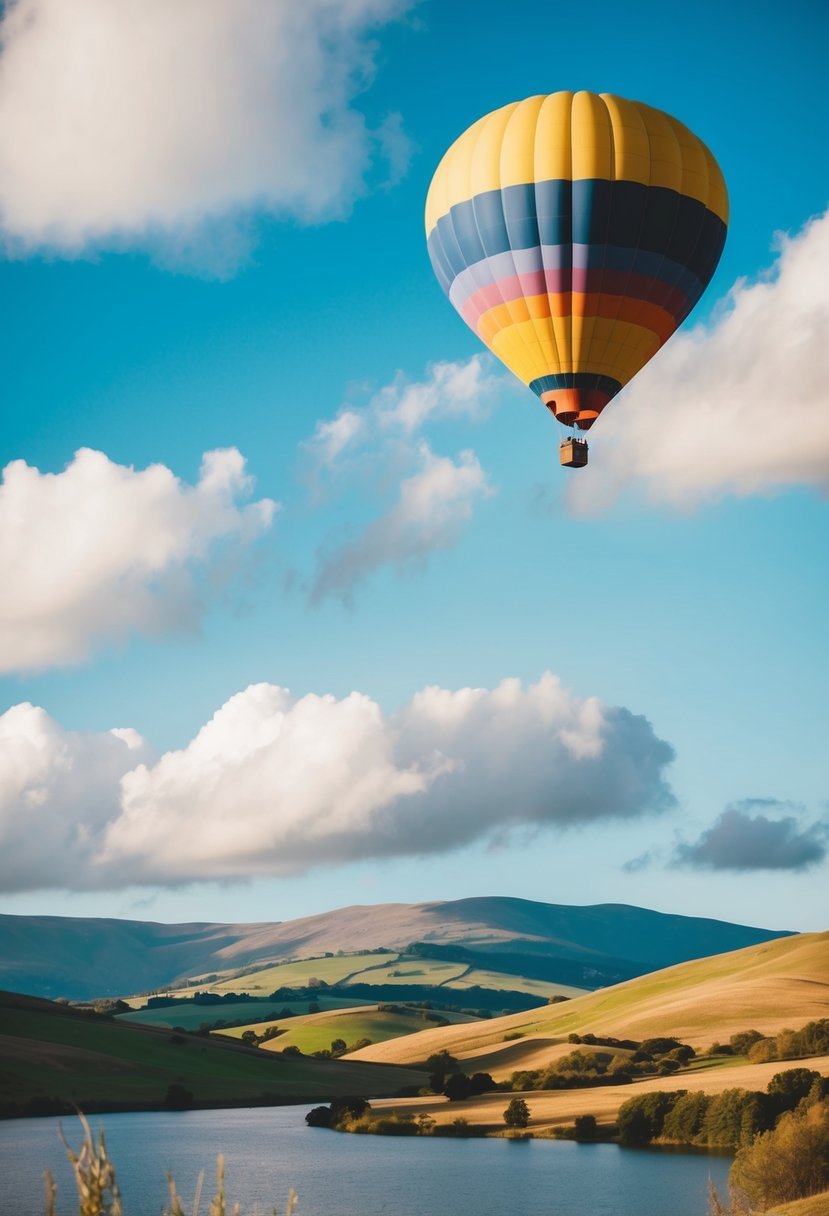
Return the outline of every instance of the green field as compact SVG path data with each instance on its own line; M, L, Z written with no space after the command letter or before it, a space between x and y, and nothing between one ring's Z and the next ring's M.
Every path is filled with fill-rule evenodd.
M438 987L446 988L448 1001L459 1004L463 999L463 989L475 986L491 989L526 993L535 996L542 1002L556 995L579 995L583 990L560 984L525 978L489 969L475 969L464 963L416 956L359 952L355 953L288 962L192 983L167 993L184 998L201 991L221 994L236 992L264 998L280 988L314 987L317 980L326 985L344 988L351 984ZM179 1021L175 1024L198 1027L203 1019L190 1019ZM159 1020L142 1015L141 1020L159 1024L168 1024L167 1016ZM142 1003L146 998L131 997L127 1000L133 1005ZM346 1004L360 1003L345 996Z
M310 1003L316 1003L322 1011L327 1011L348 1008L363 1004L370 1005L370 1001L355 1000L346 996L334 996L323 994L313 1002L306 999L294 1001L230 1002L217 1005L196 1004L191 1001L173 1006L135 1010L118 1016L122 1019L141 1024L171 1028L175 1026L190 1030L196 1030L205 1023L211 1024L219 1020L230 1021L245 1019L257 1019L265 1025L277 1020L277 1014L284 1008L289 1008L295 1014L308 1014Z
M425 1019L422 1011L401 1006L394 1011L380 1010L376 1005L340 1013L323 1013L273 1021L266 1021L254 1026L234 1028L215 1033L238 1039L249 1029L260 1035L273 1024L278 1026L286 1032L262 1045L265 1050L279 1051L288 1046L296 1046L304 1053L330 1049L333 1039L343 1039L349 1047L361 1039L370 1039L373 1044L436 1026L436 1022ZM466 1015L453 1015L452 1022L473 1020Z
M475 986L488 989L506 989L538 996L540 1001L547 1000L556 995L571 997L584 995L586 990L562 984L510 975L490 970L472 969L451 981L446 987L461 990Z
M468 968L466 964L400 956L395 960L379 967L375 966L370 969L350 976L350 982L388 985L429 985L440 986L463 974Z
M224 976L212 982L201 982L176 989L173 995L187 996L199 991L222 993L227 992L242 992L257 996L265 995L282 987L313 987L313 980L317 979L331 985L343 982L348 977L354 978L356 973L362 973L378 965L383 969L397 955L366 953L341 955L288 962L261 969Z
M194 1103L206 1107L330 1099L343 1094L390 1095L404 1086L426 1082L423 1072L351 1061L285 1058L275 1052L264 1052L224 1038L169 1034L168 1030L82 1014L69 1008L33 998L2 994L0 1001L0 1075L3 1079L2 1115L38 1112L32 1100L73 1104L85 1110L160 1108L170 1085L177 1082L193 1093Z

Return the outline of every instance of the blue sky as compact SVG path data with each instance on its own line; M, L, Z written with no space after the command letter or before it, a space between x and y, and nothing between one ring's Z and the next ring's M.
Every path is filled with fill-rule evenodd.
M828 19L819 3L623 7L367 0L336 6L314 0L292 21L289 6L212 1L157 8L79 0L69 18L55 0L7 5L0 144L4 410L0 544L9 590L0 623L6 761L0 761L0 910L184 920L280 920L351 903L505 894L563 903L622 902L783 928L826 928L827 488L829 477L827 178L816 136ZM733 206L725 253L707 294L687 324L594 430L588 471L558 467L556 426L532 395L497 367L445 301L426 257L422 215L428 180L447 145L482 113L533 93L582 88L617 93L668 110L706 141L722 166ZM223 451L204 474L204 453Z

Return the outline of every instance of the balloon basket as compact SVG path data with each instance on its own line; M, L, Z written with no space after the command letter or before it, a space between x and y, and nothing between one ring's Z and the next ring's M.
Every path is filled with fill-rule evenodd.
M560 442L560 464L565 467L578 468L585 467L588 462L588 443L584 440L573 438L569 438Z

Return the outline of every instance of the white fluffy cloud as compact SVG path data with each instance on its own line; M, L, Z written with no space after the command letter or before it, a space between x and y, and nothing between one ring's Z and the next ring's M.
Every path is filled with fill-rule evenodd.
M77 865L85 876L90 855L98 846L117 809L120 777L150 755L138 732L127 729L96 733L66 732L42 709L26 703L13 707L0 717L0 887L11 891L74 885L70 874ZM83 886L88 878L81 878L78 885Z
M430 553L453 547L464 524L471 518L476 501L493 493L474 453L468 450L461 452L458 461L434 454L425 442L418 446L418 470L400 483L398 500L386 513L369 523L355 539L321 549L316 573L310 592L311 603L318 603L333 593L349 603L355 589L372 571L389 564L402 568L425 561Z
M4 589L0 601L0 671L30 670L82 660L99 641L120 639L133 632L152 633L193 625L202 607L193 573L216 556L223 540L230 539L244 547L271 524L277 505L268 499L240 505L252 492L252 479L244 473L244 459L235 448L206 453L197 485L187 486L162 464L137 470L113 463L101 452L82 448L61 474L42 473L19 459L6 466L0 488L0 567Z
M605 509L626 489L635 485L651 499L681 508L728 494L740 496L770 493L795 486L813 487L825 493L829 486L829 211L793 237L781 237L779 255L771 271L756 281L738 281L713 323L676 335L608 410L595 431L595 461L569 482L568 507L581 514Z
M138 733L122 730L86 736L64 730L41 709L19 705L0 718L0 889L11 891L50 887L81 889L291 873L365 857L415 855L444 851L516 827L566 827L660 812L674 803L663 773L674 754L642 716L571 695L549 673L531 687L506 679L494 690L425 688L395 714L385 715L373 700L356 692L344 698L310 695L297 699L276 685L254 685L230 699L186 747L153 761Z
M93 243L133 244L166 236L184 245L200 227L230 213L255 209L315 221L342 214L364 187L367 172L379 155L398 173L407 161L407 143L395 114L373 132L352 102L372 78L375 49L369 33L407 8L407 0L87 0L9 0L0 30L0 223L12 248L50 247L73 253Z

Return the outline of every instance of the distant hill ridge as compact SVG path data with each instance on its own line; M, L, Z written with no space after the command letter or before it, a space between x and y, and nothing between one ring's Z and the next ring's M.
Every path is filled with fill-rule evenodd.
M413 943L431 943L449 953L460 948L481 965L519 975L523 965L533 974L580 970L585 986L596 987L685 961L742 948L790 935L790 931L761 929L710 919L671 915L627 905L603 904L581 907L494 896L414 904L358 905L285 922L172 924L114 919L0 915L0 987L41 996L85 999L150 990L209 973L239 970L251 964L310 957L330 952L386 948L403 951Z

